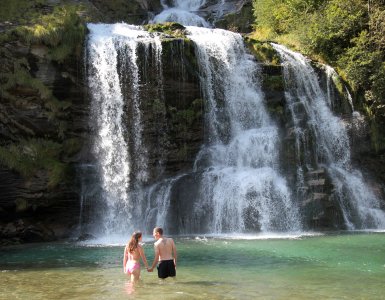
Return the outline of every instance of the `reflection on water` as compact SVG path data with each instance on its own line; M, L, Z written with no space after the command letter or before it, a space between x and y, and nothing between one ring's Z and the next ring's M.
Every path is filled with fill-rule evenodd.
M36 245L27 245L0 249L0 299L197 299L382 299L385 292L384 280L385 276L385 233L360 233L354 234L324 235L291 239L276 239L196 238L176 238L179 254L179 260L176 279L158 280L156 272L148 273L142 268L141 281L133 286L122 272L121 264L123 251L123 246L87 246L68 243ZM153 255L152 242L147 242L144 247L147 256L151 262Z

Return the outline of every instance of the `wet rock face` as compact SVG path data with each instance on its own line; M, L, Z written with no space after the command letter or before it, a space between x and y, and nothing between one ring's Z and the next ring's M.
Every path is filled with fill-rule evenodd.
M224 16L218 19L214 19L214 23L215 27L230 30L236 32L244 33L248 33L252 31L252 26L254 22L253 9L251 0L237 0L233 1L229 0L231 1L226 1L224 5L220 8Z
M104 22L109 23L113 23L123 21L129 24L134 24L138 25L146 23L152 18L152 16L158 13L162 10L162 7L159 0L133 0L129 1L121 0L91 0L90 2L94 5L97 11L98 17Z
M0 240L18 242L32 242L52 240L68 236L77 220L79 205L74 165L78 160L77 154L87 129L88 102L83 90L82 62L75 56L63 65L49 59L47 47L40 44L28 45L18 41L10 41L1 45L2 85L3 89L0 107L0 145L2 153L2 163L0 167ZM66 220L62 230L52 231L52 224L48 225L50 217L57 221ZM44 148L48 155L42 158L35 150ZM59 176L57 182L51 184L54 176ZM57 150L57 154L51 157L49 153ZM68 153L66 147L74 147ZM61 105L65 103L65 108Z

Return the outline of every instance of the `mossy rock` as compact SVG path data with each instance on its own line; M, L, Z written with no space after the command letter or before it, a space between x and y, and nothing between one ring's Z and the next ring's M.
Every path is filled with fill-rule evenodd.
M267 64L278 65L280 65L280 60L279 56L275 50L270 43L271 42L265 41L259 41L255 39L246 36L244 40L246 44L250 50L257 59L257 60Z
M174 22L165 22L167 23L153 24L148 24L144 26L147 31L152 33L153 32L159 32L164 33L173 37L181 38L185 38L186 37L185 32L186 28L182 25L178 23Z
M27 140L23 140L18 143L14 143L0 147L0 165L6 166L8 168L19 173L25 178L31 178L41 171L43 170L49 174L49 179L47 183L47 188L52 188L65 180L67 171L67 165L61 161L62 152L63 146L60 144L50 140L40 139L29 139Z

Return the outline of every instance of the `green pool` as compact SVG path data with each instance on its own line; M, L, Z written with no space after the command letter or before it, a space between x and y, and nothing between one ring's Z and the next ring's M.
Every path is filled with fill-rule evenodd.
M0 299L199 299L385 299L385 233L363 233L358 233L272 238L261 236L225 237L175 237L179 254L179 262L176 279L158 280L155 272L151 273L142 270L142 281L135 286L129 284L127 278L122 272L121 265L123 246L112 246L88 244L64 243L29 245L10 247L0 249ZM147 257L152 261L153 253L152 240L147 240L144 246Z

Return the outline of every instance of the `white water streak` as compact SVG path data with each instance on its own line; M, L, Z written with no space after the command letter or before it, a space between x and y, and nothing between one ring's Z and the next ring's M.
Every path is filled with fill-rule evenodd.
M173 178L165 180L151 186L146 194L146 209L145 209L143 226L148 226L149 224L167 229L166 223L167 217L169 210L171 194L174 183L178 181L178 180L185 175L180 175Z
M105 214L104 227L107 232L123 232L129 225L131 216L132 202L129 195L130 187L130 178L135 158L135 179L139 182L145 182L148 176L147 168L148 162L147 150L143 142L143 129L140 105L141 105L139 81L139 71L137 63L138 58L137 49L139 43L152 43L157 50L157 56L161 55L160 43L155 41L149 33L136 26L121 24L110 25L106 24L89 24L88 27L90 31L87 48L88 52L88 79L89 89L92 101L92 120L95 132L93 150L99 169L103 192L103 196L108 210ZM123 95L121 78L129 78L130 85L128 94ZM126 106L129 106L132 118L128 123L124 120ZM130 153L134 153L136 157L130 157ZM129 143L134 149L129 149Z
M129 198L128 194L130 166L128 156L128 147L124 137L125 131L122 125L123 105L124 107L123 98L120 87L120 79L117 70L117 54L113 37L108 35L102 35L97 33L98 29L92 25L88 25L91 31L88 44L89 58L93 71L89 72L88 84L93 104L93 119L96 129L96 133L93 150L97 159L101 174L103 188L108 198L113 202L122 201L128 204ZM107 30L104 26L102 29Z

